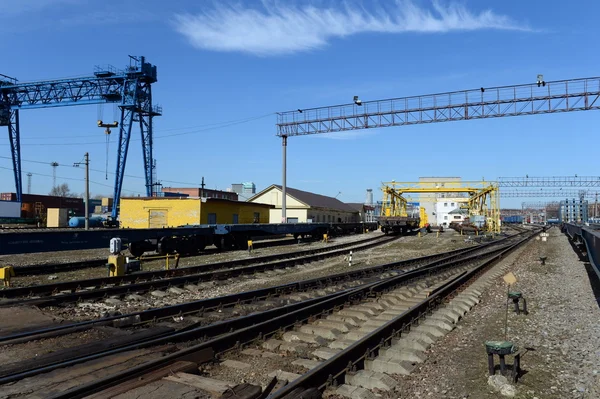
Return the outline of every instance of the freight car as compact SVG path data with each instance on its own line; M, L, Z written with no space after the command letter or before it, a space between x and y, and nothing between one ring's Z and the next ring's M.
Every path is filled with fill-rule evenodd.
M404 234L410 230L418 228L420 224L420 218L408 217L404 217L401 216L397 217L379 217L379 223L381 226L381 230L386 234L397 233Z
M0 254L13 254L101 248L107 248L111 238L118 237L127 245L132 255L137 256L149 251L155 251L161 254L171 253L192 254L202 251L206 246L213 245L224 250L236 248L246 249L248 240L258 237L285 235L319 238L324 234L336 235L362 232L368 229L370 231L377 229L377 223L299 223L297 224L240 224L183 226L176 228L134 229L110 229L104 228L89 230L68 229L57 231L7 232L0 233Z

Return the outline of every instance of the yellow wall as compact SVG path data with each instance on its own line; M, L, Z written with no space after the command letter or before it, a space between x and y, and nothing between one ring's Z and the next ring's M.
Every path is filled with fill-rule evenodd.
M175 227L188 224L201 224L200 214L201 204L201 199L184 199L146 198L142 199L132 198L121 198L120 205L120 223L123 228L150 228L150 215L151 211L159 212L163 211L166 217L165 223L161 226L155 225L151 227Z
M204 203L200 199L178 198L122 198L120 206L120 221L123 228L175 227L186 225L208 224L208 213L216 213L216 224L233 224L233 214L238 214L238 224L254 223L254 212L259 213L259 223L269 223L269 206L264 204L213 200L209 199ZM153 222L152 227L150 222L151 214Z
M254 223L254 212L259 213L259 223L269 223L269 211L270 207L264 204L260 204L244 202L235 202L213 201L209 199L207 202L202 204L201 213L201 224L208 224L208 213L216 213L217 220L216 221L217 224L231 224L234 222L233 217L234 213L238 215L238 224L247 224Z

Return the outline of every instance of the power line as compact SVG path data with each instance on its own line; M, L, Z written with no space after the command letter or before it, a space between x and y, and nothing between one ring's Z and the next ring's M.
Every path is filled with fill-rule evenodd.
M161 179L162 182L165 182L185 185L196 186L200 184L197 182L186 182L176 181ZM29 160L21 159L22 162L26 162L47 165L52 165L52 162L46 162L34 160ZM138 179L145 180L145 177L125 174L124 177L126 177ZM94 172L101 173L106 173L106 171L90 168L89 170ZM12 160L12 157L0 156L0 159ZM59 164L58 167L68 167L67 165L63 164ZM108 174L115 175L115 172L108 172Z
M61 176L57 176L56 175L57 179L74 181L78 181L80 182L85 180L80 178L65 177ZM45 177L54 177L51 175L41 173L28 172L33 175ZM105 184L90 180L91 181L89 182L97 185L106 187L113 188L113 186ZM12 171L13 169L8 167L0 166L0 169L8 170ZM127 191L138 194L146 194L141 192L132 190L127 190Z
M216 123L212 124L213 127L207 127L186 132L154 136L153 139L157 139L192 134L215 130L246 123L264 118L268 116L276 115L273 113L233 121ZM23 144L26 146L54 146L93 145L106 144L106 142L94 142L84 141L86 142L66 143L39 143ZM141 141L141 138L130 138L130 141ZM72 136L83 139L85 138L82 136ZM173 128L173 130L183 129L187 128ZM5 146L10 144L0 144L0 145ZM63 136L63 138L71 138L67 136ZM49 138L47 137L43 137L40 139ZM210 124L204 126L212 126ZM168 131L167 129L162 131Z

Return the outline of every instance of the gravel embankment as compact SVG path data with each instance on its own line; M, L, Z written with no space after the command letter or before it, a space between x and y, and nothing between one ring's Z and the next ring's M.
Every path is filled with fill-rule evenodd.
M529 315L515 315L511 300L508 317L508 339L514 342L523 352L521 363L525 372L516 386L516 399L563 399L567 398L590 399L600 398L600 299L595 297L585 266L573 250L566 237L554 227L547 242L532 241L504 260L513 264L512 270L519 281L510 290L521 291L527 300ZM503 340L505 319L507 287L501 278L482 297L482 302L474 307L459 324L457 328L432 346L427 359L410 376L398 377L400 384L394 392L386 394L384 398L460 398L489 399L503 397L488 384L487 359L483 342L489 340ZM545 266L540 265L539 256L548 256ZM512 365L512 356L506 362Z

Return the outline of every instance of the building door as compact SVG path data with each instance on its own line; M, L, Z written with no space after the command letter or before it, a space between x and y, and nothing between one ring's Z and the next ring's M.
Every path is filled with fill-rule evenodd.
M292 217L294 218L287 218L287 223L298 223L298 219L299 220L297 217Z
M208 224L216 224L217 222L217 217L216 213L209 213L208 216Z
M239 217L238 214L233 214L233 224L237 224L239 223L238 219L239 221Z
M149 213L149 228L160 228L167 227L167 210L150 210Z

